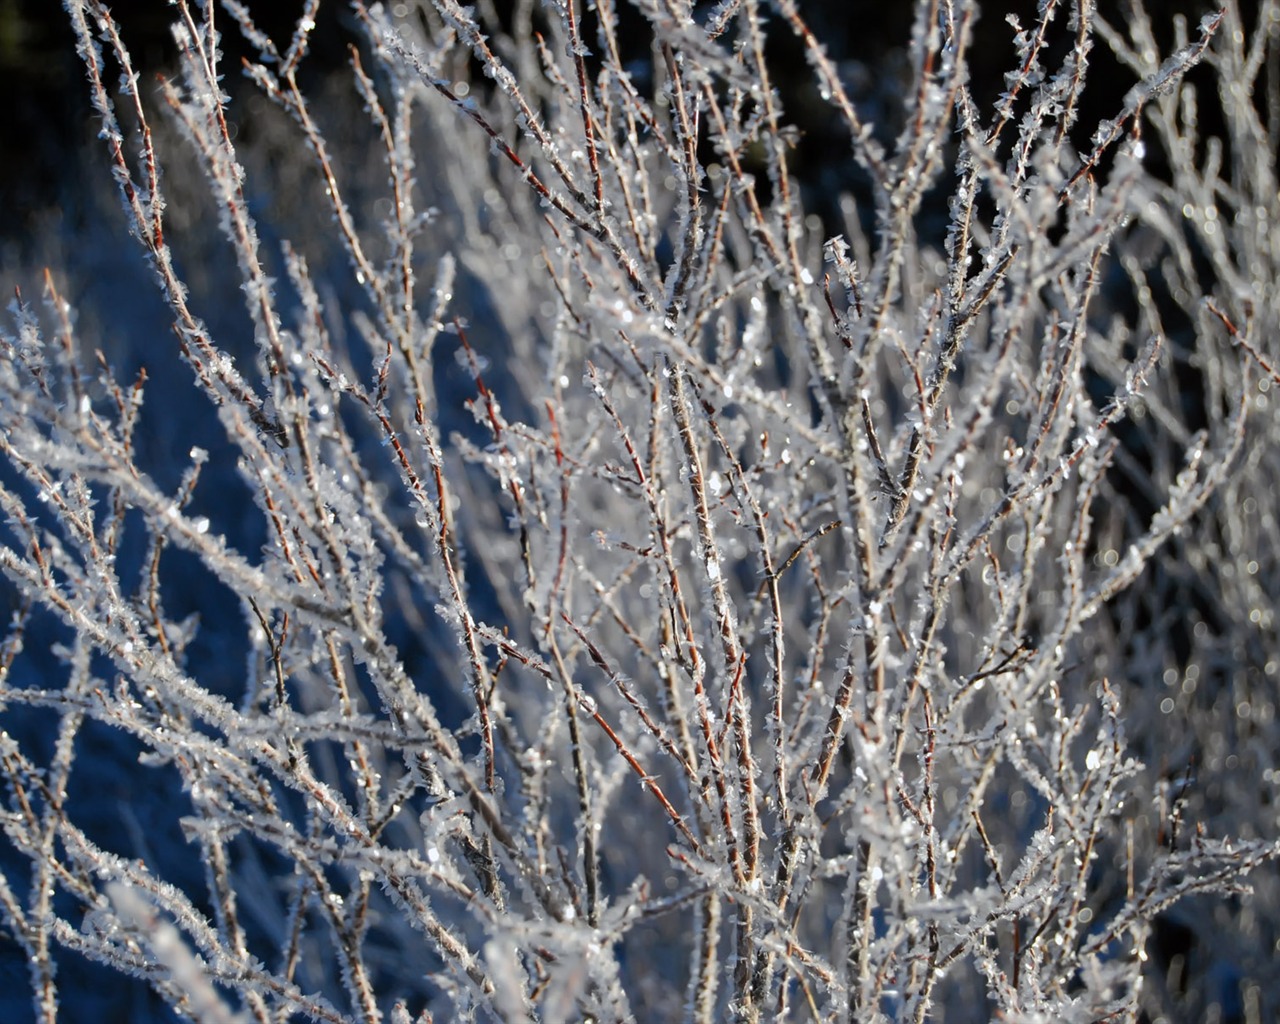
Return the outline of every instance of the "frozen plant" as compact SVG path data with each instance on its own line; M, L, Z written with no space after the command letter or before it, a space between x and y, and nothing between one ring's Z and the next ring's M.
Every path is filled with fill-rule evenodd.
M1277 534L1263 499L1276 474L1276 194L1276 2L1245 26L1233 1L1162 48L1140 9L1123 30L1097 17L1091 0L1048 0L1006 29L1014 52L1000 95L986 99L969 79L977 2L918 0L897 88L871 97L822 46L795 0L728 0L708 10L673 1L350 5L350 70L339 86L303 87L320 0L307 0L290 39L272 39L246 2L174 3L175 74L148 85L105 3L66 0L114 184L171 326L105 355L49 273L41 299L20 295L0 344L0 564L15 611L0 649L1 922L26 963L35 1020L52 1024L82 958L143 981L179 1016L212 1021L1135 1021L1223 1003L1212 974L1162 956L1154 936L1187 899L1219 912L1278 851L1275 813L1254 787L1197 781L1249 756L1274 782ZM804 54L809 93L847 144L846 195L826 208L794 163L793 86L772 61L782 41ZM1084 124L1082 106L1098 37L1137 75L1104 120ZM1227 142L1200 141L1188 72L1199 63L1220 88ZM1220 603L1221 623L1171 638L1193 583ZM1239 959L1238 996L1263 1020L1267 949ZM220 52L225 31L250 47L241 84ZM1243 720L1253 747L1228 766L1222 739ZM1184 686L1213 664L1217 692Z

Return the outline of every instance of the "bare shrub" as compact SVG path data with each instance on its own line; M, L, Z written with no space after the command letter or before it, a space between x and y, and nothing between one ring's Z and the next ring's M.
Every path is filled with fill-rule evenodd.
M57 966L81 956L146 981L173 1010L196 1021L621 1020L1134 1020L1212 1004L1211 980L1153 956L1152 928L1183 899L1244 892L1244 876L1276 856L1274 815L1243 781L1274 769L1276 531L1265 491L1275 477L1276 200L1274 99L1256 84L1276 48L1277 5L1246 27L1232 3L1160 52L1143 16L1122 32L1081 3L1050 3L1011 32L1017 57L994 106L981 105L967 85L976 3L917 2L898 117L877 120L789 0L717 5L529 3L503 13L444 0L394 14L355 0L351 74L310 99L299 83L319 5L309 1L290 40L271 40L242 3L175 5L179 71L153 90L142 82L105 4L66 0L126 219L160 288L171 329L95 355L51 273L41 302L16 301L0 358L0 563L16 608L3 648L1 919L27 961L36 1019L58 1019ZM858 182L829 238L791 161L795 136L768 53L779 38L804 51L813 90L846 135ZM1096 34L1139 76L1107 121L1078 123ZM1229 161L1197 136L1186 73L1205 57L1227 113ZM238 30L257 52L232 100L218 32ZM1221 619L1170 639L1191 590ZM1180 770L1198 764L1229 777L1210 792ZM1255 995L1270 949L1240 956ZM1169 181L1146 168L1153 144L1169 156ZM129 828L101 806L107 785Z

